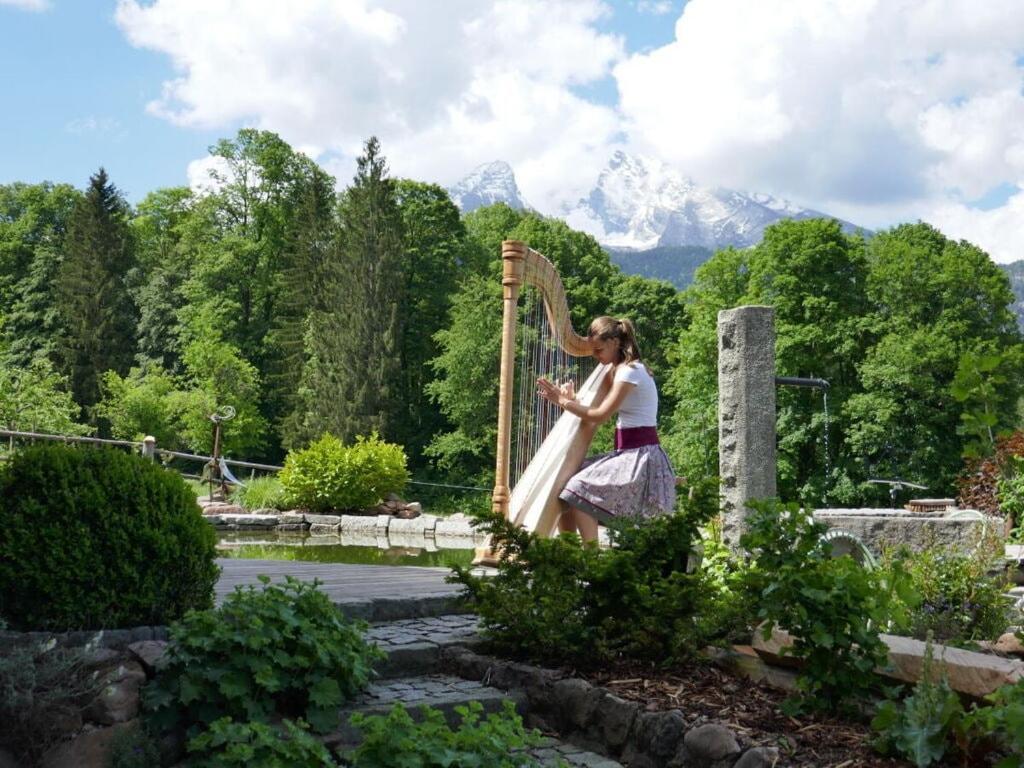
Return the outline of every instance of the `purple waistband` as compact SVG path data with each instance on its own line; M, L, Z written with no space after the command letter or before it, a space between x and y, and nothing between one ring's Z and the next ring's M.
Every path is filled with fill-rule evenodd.
M652 426L645 427L623 428L617 428L615 432L615 450L629 449L636 448L647 445L655 445L659 444L659 440L656 427Z

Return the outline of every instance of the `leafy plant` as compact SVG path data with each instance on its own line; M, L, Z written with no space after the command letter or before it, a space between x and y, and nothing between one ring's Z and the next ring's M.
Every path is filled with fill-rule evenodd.
M996 768L1024 768L1024 680L1019 680L1011 685L1005 685L987 697L988 705L974 707L965 719L964 728L968 735L978 739L993 738L1006 754L996 765Z
M950 746L949 737L954 730L961 726L965 711L958 696L950 687L945 675L934 680L932 646L929 638L923 663L921 677L911 694L899 702L888 700L881 704L870 725L880 734L875 742L876 749L887 754L896 753L909 759L919 768L923 768L942 759Z
M285 491L279 479L273 476L266 476L246 480L245 485L236 489L232 494L232 500L249 510L264 509L286 509L288 505Z
M704 493L680 502L680 512L648 519L618 520L612 531L615 547L603 550L592 544L583 545L575 534L546 539L529 533L496 514L482 519L501 558L495 577L475 577L466 568L456 567L451 580L461 583L479 615L484 633L501 651L554 663L593 664L620 656L664 661L691 656L724 631L721 612L714 609L720 593L708 572L687 568L699 543L699 526L715 513L711 494Z
M112 740L109 761L109 768L150 768L160 765L160 758L159 747L156 741L144 727L139 726L119 731Z
M763 621L764 638L769 638L774 627L786 629L795 640L787 652L804 663L797 682L803 697L789 701L788 709L842 709L852 700L863 698L873 689L874 668L885 663L888 650L879 637L879 628L887 625L895 591L906 601L914 599L903 579L887 583L879 573L865 570L850 557L832 557L830 544L821 538L827 529L794 503L786 505L771 501L751 503L754 512L748 519L748 529L740 541L755 559L747 579L757 598L757 617Z
M963 644L996 638L1005 631L1010 622L1011 605L1004 596L1008 583L1006 575L992 576L993 565L997 574L1002 547L1002 539L991 537L983 541L970 553L955 553L938 544L915 553L904 551L886 554L882 564L889 569L896 560L899 569L908 575L916 603L908 608L909 620L904 628L907 633L922 640L930 635L944 643Z
M230 717L224 717L212 723L208 729L189 740L187 748L194 764L209 768L222 768L256 766L263 768L291 768L298 766L309 768L337 766L325 745L309 733L307 724L302 721L283 720L279 729L260 721L235 723Z
M363 509L377 505L388 492L400 492L408 480L405 454L400 446L384 442L375 434L369 437L358 437L354 445L346 446L337 437L327 434L305 449L289 453L279 478L292 503L312 511Z
M456 730L449 729L441 712L426 706L420 708L422 720L418 724L400 704L395 704L387 715L367 716L356 712L349 722L363 732L363 742L347 758L352 768L512 768L539 766L538 762L527 755L513 753L536 743L539 735L536 731L526 732L512 702L506 700L501 714L490 714L481 721L483 709L479 702L474 701L455 708L462 721Z
M363 640L364 623L348 622L317 587L319 582L305 583L288 576L282 585L270 585L269 578L261 575L262 589L237 587L219 609L191 613L171 628L171 641L161 674L144 690L144 702L155 724L162 728L186 727L191 737L225 716L239 722L262 720L276 714L292 718L303 717L317 732L324 732L337 725L339 704L367 686L372 674L371 664L382 654Z
M76 719L89 698L99 689L98 683L86 666L86 655L96 647L92 643L83 648L57 648L54 639L39 644L19 645L5 650L0 656L0 721L4 724L0 731L0 747L8 749L27 764L33 764L63 736L67 721Z
M190 609L212 606L214 585L220 572L215 563L215 533L202 518L194 495L179 475L140 457L109 449L82 449L61 445L44 445L18 450L0 471L0 553L0 584L0 611L15 629L43 629L108 628L169 623Z

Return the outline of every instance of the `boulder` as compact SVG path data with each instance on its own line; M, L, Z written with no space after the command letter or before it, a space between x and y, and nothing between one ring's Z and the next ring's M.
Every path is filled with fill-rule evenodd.
M732 768L775 768L778 764L780 755L778 747L755 747L745 751Z
M726 726L715 723L708 723L694 728L685 734L683 741L685 752L699 764L725 762L730 763L742 752L734 732Z
M88 705L85 710L86 718L92 722L107 725L128 722L138 715L140 707L140 687L148 679L140 663L133 661L123 662L101 674L100 678L102 687L99 693Z
M1024 656L1024 645L1016 634L1012 632L1007 632L1000 636L992 648L1000 653L1017 656Z
M152 677L158 668L159 664L165 653L168 646L167 641L160 641L153 640L133 643L127 646L127 650L139 661L148 677Z
M105 768L109 766L111 752L114 741L121 733L137 727L137 721L116 724L111 727L93 728L85 730L72 740L60 744L48 751L43 757L40 763L40 768Z

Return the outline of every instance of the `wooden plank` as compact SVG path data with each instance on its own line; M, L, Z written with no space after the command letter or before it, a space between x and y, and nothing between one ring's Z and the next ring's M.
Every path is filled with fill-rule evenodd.
M401 598L457 594L460 590L458 586L445 583L445 578L451 572L446 568L436 567L306 563L286 561L254 560L227 558L218 560L222 573L215 590L218 603L237 586L259 585L258 575L267 575L274 581L282 581L286 574L308 582L318 578L322 583L319 588L334 602L362 601L371 598Z

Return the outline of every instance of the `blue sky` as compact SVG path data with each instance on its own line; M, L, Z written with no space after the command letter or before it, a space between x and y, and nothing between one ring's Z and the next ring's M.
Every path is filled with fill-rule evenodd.
M1001 262L1024 258L1024 7L1022 0L641 0L187 0L0 0L0 65L7 74L0 134L0 182L56 180L82 186L101 164L132 203L159 187L199 182L206 174L207 147L245 125L274 131L346 182L365 138L378 135L395 174L450 185L481 163L502 160L511 163L526 199L543 212L558 216L590 190L615 150L640 155L663 174L677 174L703 185L769 193L874 229L920 218L982 246Z

